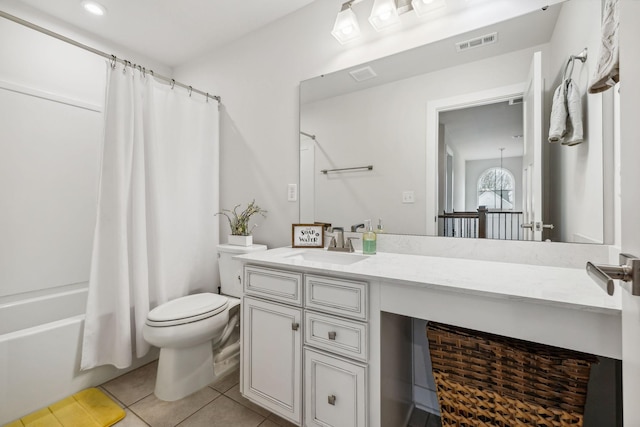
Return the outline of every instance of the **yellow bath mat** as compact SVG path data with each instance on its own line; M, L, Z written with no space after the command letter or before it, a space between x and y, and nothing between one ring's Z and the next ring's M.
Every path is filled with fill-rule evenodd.
M73 395L13 422L5 425L5 427L105 427L111 426L125 417L125 411L101 391L96 388L89 388Z

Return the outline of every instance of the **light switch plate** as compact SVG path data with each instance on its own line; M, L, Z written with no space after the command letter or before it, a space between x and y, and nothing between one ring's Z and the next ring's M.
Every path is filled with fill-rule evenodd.
M288 184L287 195L287 200L290 201L297 201L297 184Z
M403 191L402 196L402 203L415 203L415 196L414 191Z

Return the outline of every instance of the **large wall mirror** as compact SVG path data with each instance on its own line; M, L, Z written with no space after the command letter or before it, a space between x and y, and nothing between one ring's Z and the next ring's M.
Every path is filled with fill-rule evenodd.
M349 229L371 219L388 233L525 240L544 240L587 243L613 243L613 135L613 91L593 95L586 92L600 51L601 0L570 0L519 17L361 65L301 82L300 89L300 222L322 222ZM586 48L588 55L586 62L574 61L570 76L581 92L584 141L576 145L551 144L547 141L553 92L562 80L570 55L578 55ZM470 48L458 49L460 43L469 41Z

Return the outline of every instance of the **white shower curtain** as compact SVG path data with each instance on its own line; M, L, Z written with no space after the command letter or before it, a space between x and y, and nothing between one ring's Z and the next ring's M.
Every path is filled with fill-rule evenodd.
M218 118L218 102L199 95L189 96L186 90L169 86L131 67L108 70L104 137L98 205L83 343L81 370L107 364L122 368L132 365L132 356L142 357L150 350L142 335L142 328L149 310L166 301L198 291L215 291L217 269L216 246L218 240L218 220L214 215L218 210L219 163Z

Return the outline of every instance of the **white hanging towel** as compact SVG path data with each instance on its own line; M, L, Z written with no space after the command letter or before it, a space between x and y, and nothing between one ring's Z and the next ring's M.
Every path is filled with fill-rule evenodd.
M601 45L595 72L588 90L589 93L596 93L605 91L614 85L619 81L619 45L618 41L619 13L618 0L607 0L604 8L602 26Z
M581 93L571 78L562 82L555 90L552 103L552 110L550 118L550 126L548 139L550 143L555 143L560 142L564 145L576 145L583 142L583 131Z
M582 112L581 95L577 86L572 79L568 79L566 87L566 101L569 125L567 134L561 144L572 146L583 142L583 129Z
M550 143L555 143L560 142L567 132L566 126L567 120L566 95L566 81L563 81L556 89L553 96L551 116L550 117L550 127L548 139Z

